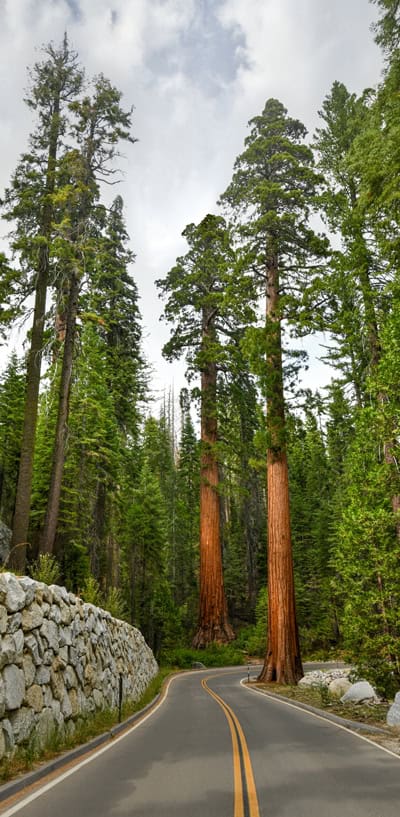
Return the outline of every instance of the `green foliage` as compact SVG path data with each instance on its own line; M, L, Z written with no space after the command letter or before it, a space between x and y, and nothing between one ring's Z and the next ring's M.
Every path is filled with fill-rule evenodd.
M64 550L63 557L63 572L65 583L72 592L80 593L82 587L84 587L90 575L90 564L86 546L77 542L70 540Z
M99 583L92 575L88 575L80 591L81 596L85 602L90 603L107 611L115 618L124 620L128 620L128 612L124 595L121 589L111 586L105 595Z
M381 9L381 15L377 23L374 27L376 34L376 42L382 47L389 58L398 48L400 44L400 5L398 0L371 0Z
M179 669L191 669L194 662L201 662L208 668L213 667L232 666L243 665L245 657L243 651L237 648L234 644L224 645L213 644L206 648L201 650L185 648L172 649L162 651L160 658L161 665L168 666Z
M49 554L39 554L38 558L30 567L30 574L32 578L38 581L49 585L58 583L60 579L60 566L56 558Z
M400 597L397 576L397 564L399 556L399 541L396 535L395 521L391 505L390 470L383 462L377 439L377 413L371 409L358 414L355 436L347 454L344 473L335 501L334 547L332 561L335 573L334 591L340 607L344 646L353 661L387 696L400 684L400 634L398 616Z
M103 598L99 582L90 574L86 579L86 580L80 591L82 597L85 602L92 604L96 606L102 606Z
M7 525L11 527L14 509L16 484L17 480L22 432L24 399L25 395L25 376L24 367L14 352L0 378L0 517Z
M128 620L128 612L126 603L122 589L114 587L110 587L101 606L111 614L115 618L123 620Z
M259 657L263 660L266 652L266 648L268 605L267 589L265 585L259 593L256 605L255 614L256 621L255 624L246 626L240 630L236 643L247 655Z
M235 327L245 324L253 319L250 300L252 293L249 277L237 276L235 252L233 248L230 228L222 217L209 214L197 225L189 224L183 232L189 247L187 254L177 259L176 264L169 272L166 278L156 282L160 291L167 299L164 314L165 319L174 325L170 339L163 349L164 356L171 360L178 358L184 354L189 365L189 373L203 371L209 363L221 368L229 356L229 339Z

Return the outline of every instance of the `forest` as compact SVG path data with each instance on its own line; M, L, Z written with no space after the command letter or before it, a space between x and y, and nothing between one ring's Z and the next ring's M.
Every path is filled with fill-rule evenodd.
M358 95L336 80L320 104L319 126L313 135L274 98L250 120L245 142L213 213L184 228L187 250L156 282L162 315L171 332L162 354L169 360L185 359L188 384L177 397L167 389L159 412L154 412L150 368L144 356L134 253L125 225L123 200L118 191L110 205L108 195L117 177L123 142L135 142L131 108L124 108L120 91L103 75L88 79L66 35L60 45L48 44L31 70L27 103L33 120L30 137L0 201L7 248L0 256L0 334L5 345L14 326L25 327L24 352L11 354L0 376L0 519L13 533L4 569L59 583L139 627L158 658L174 664L180 651L223 645L230 656L266 656L262 677L292 683L302 676L301 657L342 655L387 695L400 688L400 388L400 3L396 0L375 0L380 15L373 34L383 53L385 70L375 86ZM307 364L303 340L323 332L325 362L336 372L328 388L313 393L301 385L301 370Z

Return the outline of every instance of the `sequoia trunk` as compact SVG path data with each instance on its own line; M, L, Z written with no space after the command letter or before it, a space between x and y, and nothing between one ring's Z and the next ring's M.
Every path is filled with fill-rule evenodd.
M52 465L51 479L45 520L41 540L41 553L53 553L57 527L64 465L70 392L72 374L79 292L79 276L75 270L71 276L67 310L66 331L63 352L62 366L57 423Z
M266 318L267 352L266 358L267 370L267 423L268 449L267 453L268 531L268 624L267 649L263 668L258 680L267 682L274 681L284 684L296 684L303 674L296 617L290 518L288 470L286 450L281 338L281 320L279 308L279 276L277 254L271 253L267 265L267 314Z
M200 593L198 630L193 640L193 648L203 648L213 642L226 643L234 639L234 633L229 621L224 587L222 557L220 535L220 500L218 490L219 477L216 451L217 433L216 399L217 369L215 362L205 361L201 373L201 470L200 493ZM203 351L206 359L208 341L212 333L212 317L208 314L203 314Z

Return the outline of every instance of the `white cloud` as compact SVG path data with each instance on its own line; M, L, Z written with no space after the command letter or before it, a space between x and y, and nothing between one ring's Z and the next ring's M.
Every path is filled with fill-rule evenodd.
M161 310L153 281L165 275L177 256L186 249L180 233L188 222L200 220L208 211L215 210L215 202L229 181L235 156L241 151L248 119L260 112L268 96L276 96L311 129L316 125L318 108L336 78L357 91L378 81L380 58L368 28L376 9L366 0L238 0L70 0L0 0L1 21L0 99L2 115L0 126L0 191L7 184L32 127L31 117L22 100L27 81L26 68L40 56L35 49L50 40L61 42L65 28L89 75L102 72L123 91L125 107L135 104L133 133L141 141L125 150L127 157L122 163L125 177L119 191L126 202L128 227L137 259L134 272L142 298L142 310L148 333L146 343L147 355L155 362L161 378L169 379L166 366L160 362L160 347L169 330L157 320ZM176 376L181 381L181 368Z

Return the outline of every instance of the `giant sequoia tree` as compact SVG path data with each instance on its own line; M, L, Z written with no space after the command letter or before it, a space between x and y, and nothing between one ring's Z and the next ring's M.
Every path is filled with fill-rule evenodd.
M212 642L229 642L234 636L228 617L224 588L220 534L220 508L218 454L217 391L217 372L227 353L226 341L229 336L231 322L238 319L235 313L237 301L232 296L235 278L232 272L234 257L229 232L223 218L208 214L199 225L188 225L183 233L189 245L189 253L179 258L164 280L158 282L159 289L169 297L165 309L166 319L175 325L171 338L164 348L164 355L170 359L178 358L185 351L191 370L201 375L201 468L200 499L200 604L198 629L193 642L194 646L201 648Z
M265 394L267 408L268 567L268 644L264 667L260 676L262 680L295 683L303 675L296 618L290 521L282 349L282 320L288 316L292 325L298 324L302 294L308 287L324 244L308 227L310 205L315 194L317 178L313 169L313 155L304 142L306 130L300 122L289 117L280 101L269 99L261 115L250 121L250 134L245 141L245 149L235 162L233 180L220 200L235 214L243 250L243 265L254 272L257 289L264 294L266 301L266 320L263 328L252 332L252 352Z

